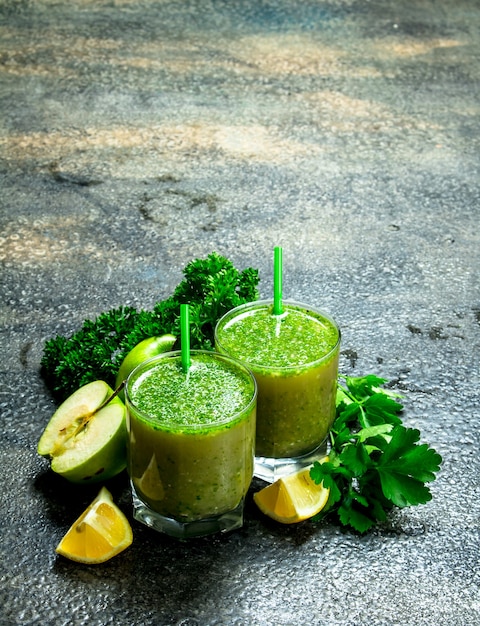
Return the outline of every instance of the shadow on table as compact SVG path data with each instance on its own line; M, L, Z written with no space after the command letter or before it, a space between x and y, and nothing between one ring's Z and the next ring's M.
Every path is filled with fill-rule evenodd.
M244 527L229 533L184 541L174 539L144 526L133 519L128 476L124 473L105 483L119 507L124 511L132 525L134 540L129 548L106 563L97 565L81 565L57 555L52 566L59 585L77 590L82 603L91 602L95 607L100 592L107 597L107 604L115 602L115 613L124 612L123 623L135 622L135 615L149 615L155 624L173 624L188 616L206 614L214 615L217 610L214 598L230 598L233 603L245 593L244 573L249 570L253 580L261 581L279 559L286 562L295 557L298 547L309 542L313 536L331 532L321 524L306 522L290 526L279 524L264 516L257 508L253 500L253 493L265 485L255 479L246 498ZM98 493L100 485L72 485L48 469L35 478L34 487L43 498L46 515L50 522L54 542L59 541L68 528Z

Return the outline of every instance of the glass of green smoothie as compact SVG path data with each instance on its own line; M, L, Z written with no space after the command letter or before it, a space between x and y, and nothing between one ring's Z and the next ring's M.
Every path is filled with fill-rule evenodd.
M226 314L218 321L215 331L215 345L217 351L233 357L246 364L254 374L258 387L255 463L254 475L269 482L309 464L326 449L325 442L334 419L340 343L340 330L333 318L326 313L307 305L293 301L282 301L282 314L274 314L274 303L270 300L261 300L237 307Z
M128 471L131 483L135 518L148 526L172 536L183 539L232 530L242 525L244 500L253 476L257 390L255 379L250 371L235 359L212 352L191 350L188 372L183 369L180 351L164 353L139 365L128 377L125 388L128 438Z

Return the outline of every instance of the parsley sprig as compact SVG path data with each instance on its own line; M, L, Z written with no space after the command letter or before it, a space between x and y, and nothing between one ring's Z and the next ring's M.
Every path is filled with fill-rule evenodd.
M96 379L102 379L114 386L117 372L124 357L133 347L145 338L166 334L180 335L180 304L188 303L190 307L191 348L213 349L215 324L220 317L229 310L241 304L257 299L259 278L257 269L247 268L242 271L237 270L231 261L213 251L204 259L194 259L184 269L184 278L167 299L158 301L152 310L140 310L126 306L102 312L95 320L85 320L81 328L69 337L59 335L45 342L41 365L41 372L47 386L58 400L63 400L80 387Z
M330 433L328 460L322 463L316 461L310 471L312 479L318 484L322 481L330 490L329 500L324 510L314 519L318 521L327 515L336 516L342 525L363 533L369 530L378 522L386 521L389 511L395 507L401 508L425 503L433 498L426 483L433 481L442 461L441 456L427 444L420 444L420 430L403 426L399 413L404 409L397 394L383 387L387 381L374 375L360 377L339 376L338 384L336 417Z

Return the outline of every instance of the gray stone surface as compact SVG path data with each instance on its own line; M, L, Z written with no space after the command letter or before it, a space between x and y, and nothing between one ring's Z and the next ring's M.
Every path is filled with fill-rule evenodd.
M242 0L102 0L98 1L0 0L1 278L1 392L0 625L172 625L473 626L480 623L479 386L480 309L479 268L479 138L480 6L475 0ZM87 568L55 556L54 546L97 491L70 487L54 477L36 453L36 443L55 405L38 372L45 339L74 332L84 319L125 303L147 308L171 293L188 261L216 250L239 266L260 268L262 296L271 296L272 248L284 246L284 294L323 307L337 318L343 330L342 373L383 375L405 395L405 422L422 430L422 438L443 454L444 462L430 504L393 513L388 523L361 537L329 524L282 527L263 518L249 499L244 529L229 535L180 544L133 523L134 542L130 549L105 565ZM123 476L109 484L118 503L131 516L127 481Z

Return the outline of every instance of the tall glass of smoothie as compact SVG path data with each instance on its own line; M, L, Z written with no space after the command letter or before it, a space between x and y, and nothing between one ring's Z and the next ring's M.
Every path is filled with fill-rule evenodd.
M244 499L253 476L257 389L253 375L245 366L230 357L212 352L191 350L190 366L186 374L182 366L180 352L164 353L141 364L130 374L125 386L128 438L128 468L131 484L135 518L148 526L175 537L188 538L233 530L243 524Z
M305 304L292 301L283 301L281 315L273 314L273 301L262 300L237 307L226 314L218 321L215 331L215 345L218 352L230 355L246 364L254 374L258 387L255 465L255 475L269 482L311 463L325 448L324 444L334 419L340 343L340 330L336 323L328 314Z

